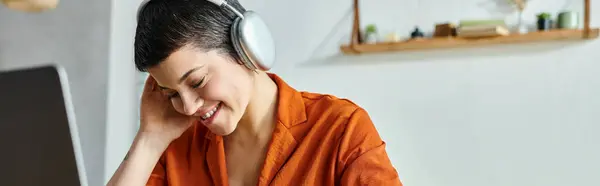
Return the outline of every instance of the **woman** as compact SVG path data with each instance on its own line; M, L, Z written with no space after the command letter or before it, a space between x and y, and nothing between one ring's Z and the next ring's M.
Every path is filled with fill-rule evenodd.
M296 91L275 74L251 70L239 63L240 57L234 52L229 35L233 15L204 0L152 0L140 11L135 41L135 62L138 69L149 73L142 98L141 111L141 127L126 157L110 181L110 185L281 185L401 185L396 171L391 164L385 150L385 144L378 134L366 111L350 101L327 95ZM235 0L228 3L239 10L243 10L242 6Z

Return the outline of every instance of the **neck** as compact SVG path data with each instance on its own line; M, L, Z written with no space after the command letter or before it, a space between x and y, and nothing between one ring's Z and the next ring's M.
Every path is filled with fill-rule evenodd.
M266 145L271 136L272 131L275 125L278 88L275 82L264 72L259 72L255 77L253 93L244 115L242 117L235 131L226 137L226 140L233 144L240 145L243 147L253 147Z

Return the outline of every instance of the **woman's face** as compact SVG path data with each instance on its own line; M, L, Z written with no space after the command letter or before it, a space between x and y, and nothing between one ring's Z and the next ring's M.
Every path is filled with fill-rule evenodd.
M157 81L164 96L171 100L172 105L175 110L182 114L194 117L214 133L223 136L232 133L243 115L252 95L253 83L253 72L238 64L230 60L223 55L215 51L207 52L203 52L197 49L190 47L184 47L173 53L164 61L158 65L148 70L151 76Z

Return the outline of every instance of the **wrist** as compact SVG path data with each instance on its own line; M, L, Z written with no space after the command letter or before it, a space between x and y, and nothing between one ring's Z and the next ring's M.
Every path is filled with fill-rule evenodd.
M163 154L161 153L167 148L170 143L170 141L165 140L158 135L153 134L144 132L139 132L136 136L134 141L135 145L139 148L145 149L155 153Z

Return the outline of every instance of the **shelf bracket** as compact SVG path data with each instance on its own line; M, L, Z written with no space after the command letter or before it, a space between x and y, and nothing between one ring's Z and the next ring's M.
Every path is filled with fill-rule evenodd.
M590 38L590 30L591 32L590 23L590 10L591 4L590 0L584 0L584 26L583 33L584 31L583 37L587 39L588 38Z
M353 10L354 14L352 32L350 44L350 48L356 52L355 50L355 46L359 45L362 40L360 30L360 19L359 4L359 0L353 0Z

